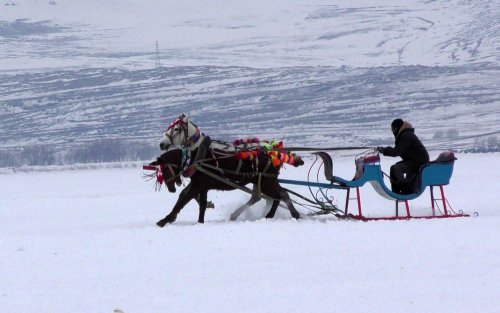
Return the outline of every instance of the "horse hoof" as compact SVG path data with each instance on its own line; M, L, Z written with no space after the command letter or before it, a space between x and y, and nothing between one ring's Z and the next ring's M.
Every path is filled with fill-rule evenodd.
M164 219L161 220L156 223L158 227L163 227L167 224L172 223L176 220L176 216L167 215Z
M230 221L236 221L238 217L238 215L231 215L230 217Z
M164 227L166 224L167 223L163 220L161 220L157 222L156 225L160 227Z

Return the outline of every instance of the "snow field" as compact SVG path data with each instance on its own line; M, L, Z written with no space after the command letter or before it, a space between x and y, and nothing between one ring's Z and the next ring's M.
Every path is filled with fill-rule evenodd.
M217 209L207 211L207 224L197 225L197 208L192 202L182 211L177 222L160 230L153 223L168 213L178 196L163 191L155 193L150 182L143 182L139 168L106 169L0 174L0 249L1 263L0 305L4 312L111 312L117 307L125 312L304 312L365 311L388 312L496 312L499 303L495 294L500 275L498 194L498 154L459 155L451 185L446 188L452 205L469 213L478 212L480 217L442 220L429 220L365 222L341 221L330 218L291 220L287 211L280 209L275 220L260 219L264 211L264 204L260 203L236 222L227 222L229 214L249 197L239 191L209 193L209 198L215 202ZM371 192L371 185L362 189L365 211L374 216L384 207L392 213L392 203ZM352 157L335 158L336 173L347 178L353 171ZM303 179L307 172L306 168L286 167L282 178ZM426 210L426 202L412 201L412 208ZM382 158L384 167L393 163L396 159Z

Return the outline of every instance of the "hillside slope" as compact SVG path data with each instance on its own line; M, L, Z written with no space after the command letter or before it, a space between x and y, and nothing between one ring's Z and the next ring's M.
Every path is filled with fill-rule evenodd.
M42 144L65 147L104 138L148 142L155 145L167 125L181 112L188 112L204 132L215 138L229 140L242 137L279 138L295 145L374 145L393 142L387 127L395 116L401 116L412 121L427 145L434 148L462 148L477 144L477 139L498 134L500 125L498 82L500 68L489 64L455 67L423 67L419 66L345 69L326 67L314 67L259 69L236 67L175 67L150 70L94 69L68 70L12 75L0 75L1 118L0 141L4 148Z
M493 0L472 1L442 0L397 1L393 0L335 1L304 1L290 0L274 2L264 1L161 1L157 0L135 1L131 0L87 1L64 0L56 1L2 0L0 14L0 42L2 49L0 68L16 70L20 69L73 66L86 67L108 67L113 65L143 67L154 66L155 40L159 43L163 65L168 66L191 65L232 65L256 67L305 66L344 66L361 67L405 65L455 65L476 62L498 62L500 54L499 46L500 25L500 2Z

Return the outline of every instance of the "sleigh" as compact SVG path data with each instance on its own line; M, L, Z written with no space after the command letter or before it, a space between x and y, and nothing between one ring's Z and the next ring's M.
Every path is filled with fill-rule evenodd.
M346 190L345 206L344 210L335 210L334 214L338 217L367 221L374 220L429 219L440 218L466 217L470 215L460 212L455 212L451 207L445 195L444 186L449 184L453 171L454 163L456 159L452 152L444 152L435 160L422 166L414 179L415 191L410 194L397 194L387 187L384 181L384 174L381 168L380 157L377 152L371 151L355 159L356 173L352 180L348 180L333 175L333 162L330 156L325 152L318 152L314 153L322 160L324 167L324 176L328 183L280 179L279 182L285 184L300 185L325 189L339 189ZM395 202L395 212L393 216L371 217L363 214L362 206L361 189L366 183L370 183L374 189L380 196ZM415 215L411 213L409 202L421 196L426 189L430 190L432 214L428 215ZM349 205L352 200L356 200L357 208L357 213L349 213ZM399 207L400 202L405 204L405 213L400 216ZM440 195L435 195L435 187L439 190ZM323 209L324 213L328 213L328 209ZM355 194L351 196L353 190ZM316 202L321 203L316 198Z

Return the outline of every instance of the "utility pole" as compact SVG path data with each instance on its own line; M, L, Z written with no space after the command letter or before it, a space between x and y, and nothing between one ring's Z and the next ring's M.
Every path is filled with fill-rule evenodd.
M155 68L157 69L161 67L160 61L160 57L159 46L158 41L156 41L156 45L155 62Z

